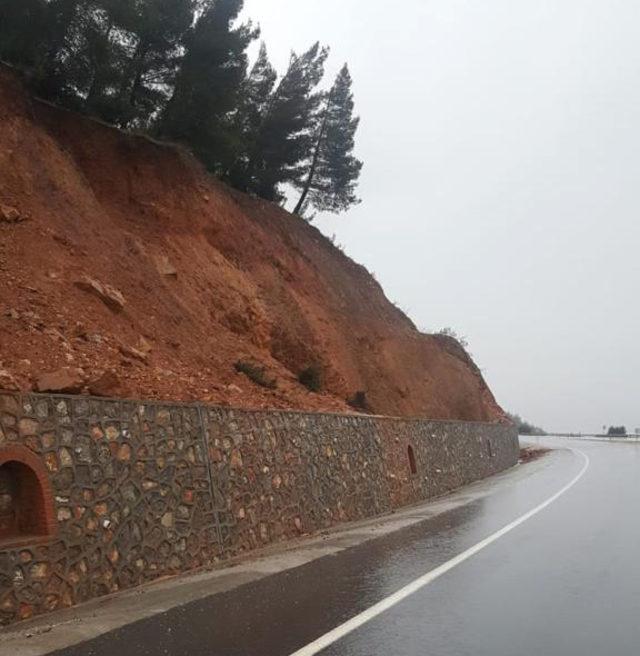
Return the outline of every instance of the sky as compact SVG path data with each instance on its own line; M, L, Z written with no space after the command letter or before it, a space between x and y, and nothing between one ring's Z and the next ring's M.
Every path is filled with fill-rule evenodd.
M332 47L327 72L331 78L346 60L353 75L356 106L361 119L356 153L365 163L360 186L361 204L342 215L317 217L316 225L343 246L349 255L375 273L389 297L406 311L419 328L432 332L448 326L467 338L471 352L501 405L552 431L596 431L614 423L640 429L640 40L640 3L633 0L405 0L395 4L380 0L245 0L245 15L259 23L272 61L281 73L292 50L301 51L317 40Z

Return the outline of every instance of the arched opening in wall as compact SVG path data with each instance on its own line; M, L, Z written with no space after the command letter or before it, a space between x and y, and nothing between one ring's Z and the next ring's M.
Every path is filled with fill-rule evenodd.
M0 548L4 543L27 542L31 539L45 537L52 533L51 511L48 506L48 501L37 473L26 463L15 460L8 460L0 465Z
M412 475L417 474L417 468L415 456L413 447L409 444L407 450L408 455L408 459L411 473Z

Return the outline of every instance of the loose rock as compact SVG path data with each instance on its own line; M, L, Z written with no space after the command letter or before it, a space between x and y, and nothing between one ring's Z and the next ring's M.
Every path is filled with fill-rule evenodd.
M174 279L178 277L178 273L176 269L169 259L166 255L160 255L155 258L155 262L156 268L158 272L161 276L169 277Z
M141 336L138 342L136 349L145 355L149 355L152 350L151 344L144 338L146 337Z
M81 392L84 386L84 379L82 369L62 368L53 372L44 373L38 376L35 383L36 390L40 392L61 393L69 393L73 394Z
M131 396L130 390L127 386L114 371L109 370L104 372L103 374L87 383L89 393L94 396L112 398L125 398Z
M8 391L19 391L19 386L15 378L10 372L5 369L0 369L0 389Z
M17 208L9 206L4 205L0 205L0 221L7 223L18 223L26 220L27 217L20 212Z
M119 349L121 353L127 357L146 363L148 362L148 354L134 347L129 346L125 345L120 345Z
M104 284L93 278L86 276L80 280L75 282L75 286L82 290L95 295L101 300L112 310L116 312L120 312L124 309L125 303L125 299L122 293L117 289L108 284Z

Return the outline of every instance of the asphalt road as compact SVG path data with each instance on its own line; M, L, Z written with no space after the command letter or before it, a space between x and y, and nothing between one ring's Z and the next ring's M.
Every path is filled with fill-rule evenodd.
M55 654L72 656L280 656L322 654L326 656L418 655L453 656L628 656L640 653L640 445L543 439L542 443L562 448L518 473L491 495L429 521L222 594L191 603L129 625ZM313 641L332 632L343 623L362 614L424 575L443 565L448 571L317 652ZM454 559L470 550L470 556L460 562Z

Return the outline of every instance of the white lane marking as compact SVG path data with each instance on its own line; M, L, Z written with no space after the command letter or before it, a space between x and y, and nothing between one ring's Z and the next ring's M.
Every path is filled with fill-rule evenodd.
M522 524L547 507L575 485L582 477L589 467L590 459L585 453L577 449L568 449L573 452L580 454L584 459L584 465L576 476L567 484L552 496L542 503L488 537L446 562L423 575L391 595L293 653L289 656L313 656L358 628L389 609L465 561Z

